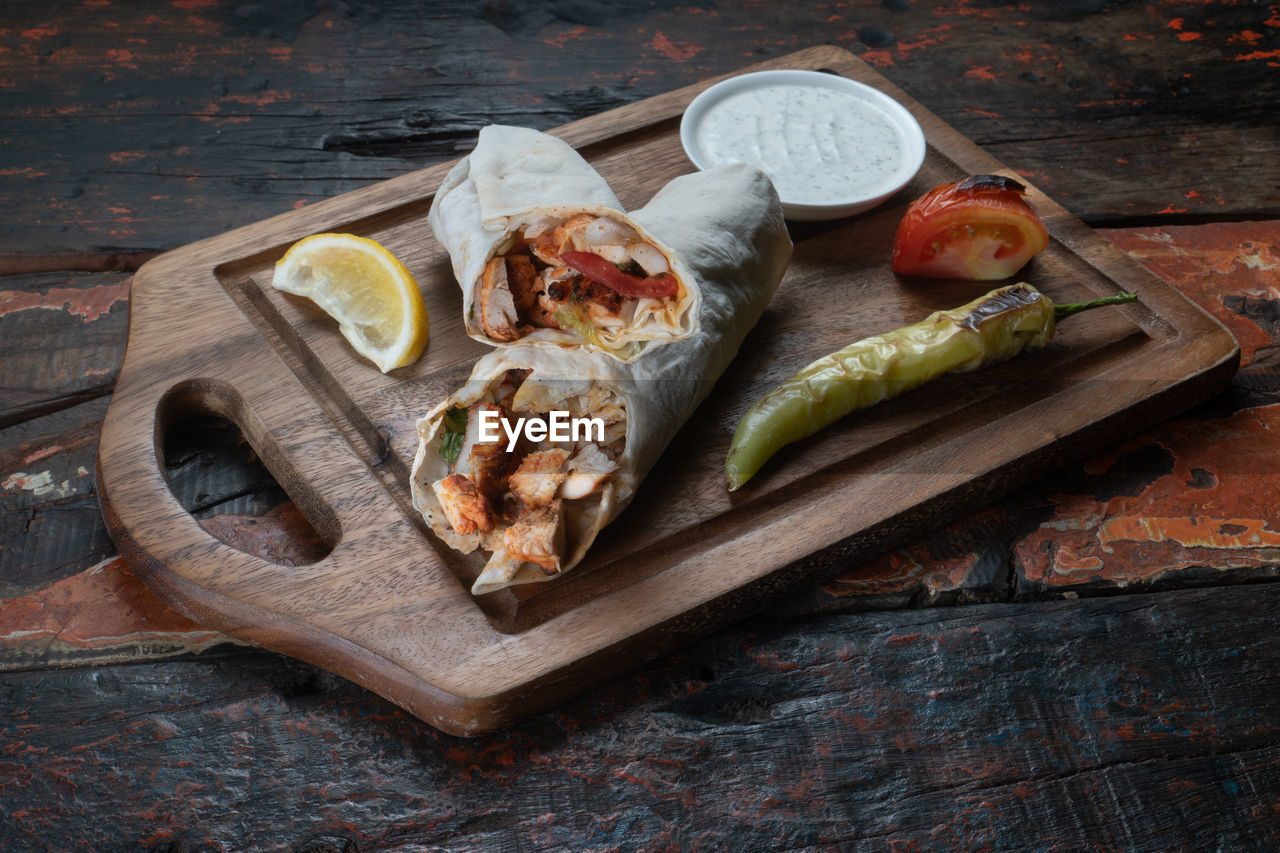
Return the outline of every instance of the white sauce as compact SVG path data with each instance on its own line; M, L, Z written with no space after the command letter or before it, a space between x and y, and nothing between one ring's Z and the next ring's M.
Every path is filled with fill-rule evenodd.
M797 85L775 85L748 89L728 96L708 107L697 129L698 148L709 166L743 161L768 173L783 200L794 204L834 204L879 193L887 185L892 185L904 165L908 143L901 129L878 107L849 93L821 87Z

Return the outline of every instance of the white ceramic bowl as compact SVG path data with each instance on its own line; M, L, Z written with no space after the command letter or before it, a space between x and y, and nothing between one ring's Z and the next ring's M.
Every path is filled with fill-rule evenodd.
M730 162L748 162L769 174L778 190L787 219L818 220L850 216L874 208L910 182L923 164L926 151L925 137L917 121L901 104L877 89L833 74L803 70L780 70L749 73L717 83L698 95L685 111L680 128L681 142L689 158L700 170Z

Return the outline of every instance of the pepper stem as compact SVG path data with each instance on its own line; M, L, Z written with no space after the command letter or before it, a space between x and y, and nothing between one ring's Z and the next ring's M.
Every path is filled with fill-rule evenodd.
M1090 301L1058 304L1054 306L1055 321L1059 321L1073 314L1099 307L1111 306L1136 302L1136 293L1123 293Z

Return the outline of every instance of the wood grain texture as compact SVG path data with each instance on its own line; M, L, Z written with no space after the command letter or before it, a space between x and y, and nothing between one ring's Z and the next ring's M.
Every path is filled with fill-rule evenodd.
M126 275L49 273L0 277L0 339L5 340L5 356L0 363L0 429L110 392L124 352L130 282Z
M1050 509L1037 530L1015 545L1014 558L1018 597L1088 593L1135 587L1144 588L1275 578L1278 572L1270 507L1274 506L1276 462L1270 438L1280 411L1280 383L1275 372L1275 284L1280 263L1280 230L1248 228L1236 223L1217 223L1195 231L1202 250L1167 253L1159 247L1186 236L1176 225L1147 234L1111 233L1109 237L1211 313L1225 321L1242 348L1242 366L1231 391L1199 411L1164 424L1117 447L1036 491L1030 502Z
M837 615L804 623L753 619L705 639L507 732L467 740L433 731L379 698L319 669L268 653L247 652L205 660L0 675L0 707L9 709L0 743L0 819L14 852L51 849L299 849L319 835L361 851L538 849L889 850L1025 850L1059 846L1082 851L1270 851L1280 842L1276 767L1280 759L1279 641L1273 627L1280 584L1086 600Z
M736 363L680 439L681 458L665 457L650 476L666 485L662 501L644 493L575 572L553 585L471 599L465 590L476 569L424 534L407 497L407 472L416 444L414 420L461 380L477 346L447 322L420 363L386 377L361 364L318 310L269 288L270 266L289 243L314 231L354 230L388 245L417 275L432 317L456 316L456 291L439 249L425 241L424 211L443 168L416 173L154 259L134 278L129 351L103 431L97 474L107 523L132 569L185 614L228 633L333 668L451 731L473 733L502 725L584 685L572 683L607 662L624 665L744 613L786 583L853 554L870 555L973 503L997 496L1059 461L1197 401L1228 381L1238 350L1222 327L1114 251L1045 196L1034 194L1055 243L1023 272L1059 302L1136 289L1142 306L1067 324L1046 353L956 381L933 394L900 400L804 443L731 500L723 488L722 459L737 415L763 390L823 352L971 298L961 286L898 287L887 267L888 245L906 202L941 181L1001 166L851 56L830 47L785 57L779 65L832 69L885 89L916 110L931 144L927 167L893 203L862 218L797 229L798 250L780 293ZM333 551L317 564L287 568L226 547L196 526L156 469L154 435L179 416L201 410L232 418ZM675 119L700 87L693 87L563 128L631 207L688 166L675 138ZM837 280L861 307L856 314L833 313L823 306Z
M284 0L275 3L169 2L62 5L55 14L40 4L7 3L0 61L0 251L78 257L87 251L165 250L461 154L482 124L497 121L546 129L813 45L830 43L852 51L1087 222L1163 217L1276 217L1280 211L1275 175L1258 181L1256 165L1280 154L1275 106L1280 25L1266 4L1175 0L1017 4L1012 2L844 0L779 9L765 0L704 3L531 0L514 3L433 2L428 15L414 2L348 3Z
M31 592L96 565L113 549L100 518L93 474L97 438L108 404L104 397L0 431L0 515L0 601Z

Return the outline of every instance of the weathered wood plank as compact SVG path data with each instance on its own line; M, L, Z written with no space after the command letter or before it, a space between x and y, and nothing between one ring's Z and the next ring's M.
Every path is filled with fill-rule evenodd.
M8 598L29 593L86 570L115 552L100 515L93 474L98 435L108 403L104 397L0 431L0 606ZM20 624L5 626L9 633L27 626Z
M0 428L111 392L125 349L130 278L119 273L87 274L46 273L0 277L0 388Z
M98 435L108 398L101 398L0 430L0 670L107 663L188 654L235 641L182 617L158 600L123 564L108 536L99 509L93 475ZM170 436L162 447L172 489L206 529L238 548L286 565L312 562L328 549L230 424L205 417Z
M0 598L0 671L32 670L45 671L52 667L90 666L155 660L203 652L232 644L243 645L232 638L195 623L167 607L129 571L119 556L112 556L89 568L17 596Z
M537 0L516 4L433 3L429 15L417 3L333 4L297 0L268 4L153 2L142 4L89 4L51 12L42 4L9 4L0 40L0 252L46 253L170 248L457 155L469 146L479 126L494 121L548 128L814 44L833 43L859 55L949 123L1030 178L1086 222L1156 216L1280 216L1273 169L1280 146L1275 104L1280 23L1264 5L1214 2L1024 4L972 2L917 3L850 0L778 8L764 0L712 4L564 2Z
M726 630L504 734L465 741L435 732L352 684L269 653L86 670L0 674L0 819L18 849L188 846L183 849L294 848L316 836L340 837L363 851L397 846L418 849L888 849L1269 850L1280 840L1280 693L1273 684L1280 648L1273 624L1280 586L1267 585L1021 605L1008 604L836 616L796 623L757 620Z
M115 552L102 521L93 474L99 433L109 398L102 397L0 430L0 588L0 600L38 590L97 565ZM289 498L257 459L233 424L203 417L186 423L163 441L162 452L170 486L181 503L219 535L238 541L245 549L303 562L322 545L302 516L285 506ZM234 516L245 529L237 532L224 515ZM249 519L263 517L256 525Z
M166 434L163 448L165 469L171 489L182 505L197 518L206 519L225 514L241 516L262 516L288 501L288 496L262 464L235 425L223 419L210 417L196 417L178 424Z
M1108 592L1126 588L1274 579L1280 575L1276 507L1280 506L1280 458L1274 437L1280 420L1280 380L1273 366L1280 334L1275 286L1280 272L1280 224L1219 223L1192 229L1173 226L1148 230L1107 232L1108 237L1227 325L1241 344L1243 366L1227 395L1132 439L1054 480L1044 481L1016 498L1015 504L1050 507L1039 527L1012 544L1017 597Z

